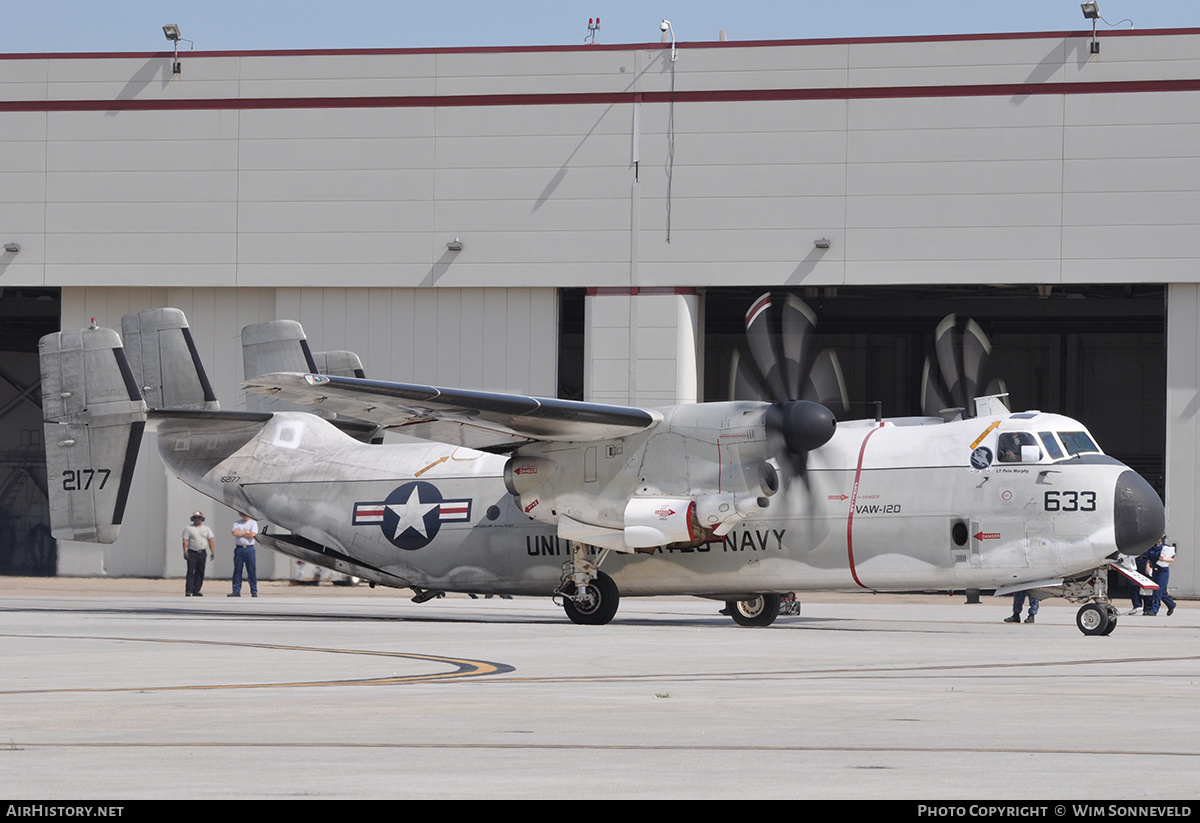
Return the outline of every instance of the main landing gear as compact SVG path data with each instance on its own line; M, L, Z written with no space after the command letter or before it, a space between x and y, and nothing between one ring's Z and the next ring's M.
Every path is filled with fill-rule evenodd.
M619 593L616 585L609 575L598 571L596 578L587 585L578 597L575 583L569 581L563 588L563 607L571 622L582 625L604 625L611 621L617 611L619 603Z
M1077 626L1083 634L1090 636L1107 636L1115 629L1118 621L1119 611L1108 599L1107 590L1107 566L1092 571L1089 577L1080 580L1064 582L1063 587L1064 596L1072 603L1086 602L1078 611L1076 620Z
M572 559L563 565L562 583L555 594L563 598L562 605L569 619L578 625L603 625L609 623L616 614L619 604L619 591L611 577L597 569L607 554L607 550L603 551L594 563L590 559L588 546L578 543L571 543Z
M777 594L760 594L748 599L733 601L726 601L725 613L729 614L738 625L746 627L767 627L773 623L780 611L781 595Z

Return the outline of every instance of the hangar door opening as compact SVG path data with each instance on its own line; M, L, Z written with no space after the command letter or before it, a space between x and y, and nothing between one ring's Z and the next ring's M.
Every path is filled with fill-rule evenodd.
M871 417L878 400L886 417L936 414L938 409L963 405L956 395L1007 391L1009 408L1062 413L1086 424L1105 451L1138 471L1162 494L1164 475L1166 380L1164 287L1151 285L1107 285L1099 286L1061 286L766 289L750 287L708 289L705 294L704 399L723 400L755 393L794 393L800 380L829 396L842 395L848 405L837 412L840 418ZM801 378L785 376L797 368L784 363L803 363ZM747 329L747 313L754 309L752 327ZM771 293L769 307L761 298Z
M42 336L59 330L61 299L59 289L5 288L0 291L0 456L0 575L54 575L56 571L56 545L51 535L41 406L40 375L37 343Z

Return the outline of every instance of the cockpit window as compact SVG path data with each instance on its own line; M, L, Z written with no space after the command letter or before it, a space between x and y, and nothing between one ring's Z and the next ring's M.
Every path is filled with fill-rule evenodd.
M1029 432L1006 432L999 435L997 446L999 454L999 461L1003 463L1036 462L1041 459L1041 451L1033 434Z
M1039 432L1039 436L1045 447L1047 452L1051 458L1056 460L1062 458L1064 455L1056 440L1052 432Z
M1062 441L1065 448L1071 456L1087 452L1098 453L1101 451L1086 432L1079 431L1077 432L1059 432L1059 437Z

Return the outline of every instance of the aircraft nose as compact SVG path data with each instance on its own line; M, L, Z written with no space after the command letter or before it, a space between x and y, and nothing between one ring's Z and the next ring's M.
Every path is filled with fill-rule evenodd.
M1114 511L1114 524L1117 549L1125 555L1139 555L1156 543L1165 531L1165 512L1161 499L1145 479L1132 470L1125 470L1117 478Z

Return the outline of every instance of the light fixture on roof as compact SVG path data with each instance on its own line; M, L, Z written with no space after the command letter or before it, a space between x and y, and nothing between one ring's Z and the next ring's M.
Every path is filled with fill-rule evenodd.
M596 41L597 33L600 28L600 17L593 18L589 18L588 23L589 36L583 42L594 45Z
M664 19L660 25L660 31L665 35L669 34L671 45L671 62L674 63L677 58L677 52L675 36L670 22ZM664 35L663 42L666 42L666 38Z
M1090 53L1095 54L1099 54L1099 43L1097 39L1096 28L1099 17L1098 2L1089 2L1081 3L1081 9L1085 19L1091 20L1093 25L1092 41L1090 47Z
M1097 20L1104 22L1108 27L1115 27L1125 23L1129 23L1131 29L1134 28L1133 20L1126 18L1115 23L1111 23L1102 17L1099 12L1098 3L1090 1L1081 3L1081 9L1085 19L1091 20L1093 25L1092 40L1090 50L1091 54L1098 54L1100 50L1099 43L1097 39Z
M174 44L174 54L172 64L172 74L181 74L181 65L178 58L178 52L179 42L182 38L178 24L167 24L162 26L165 37ZM189 43L193 42L188 40Z

